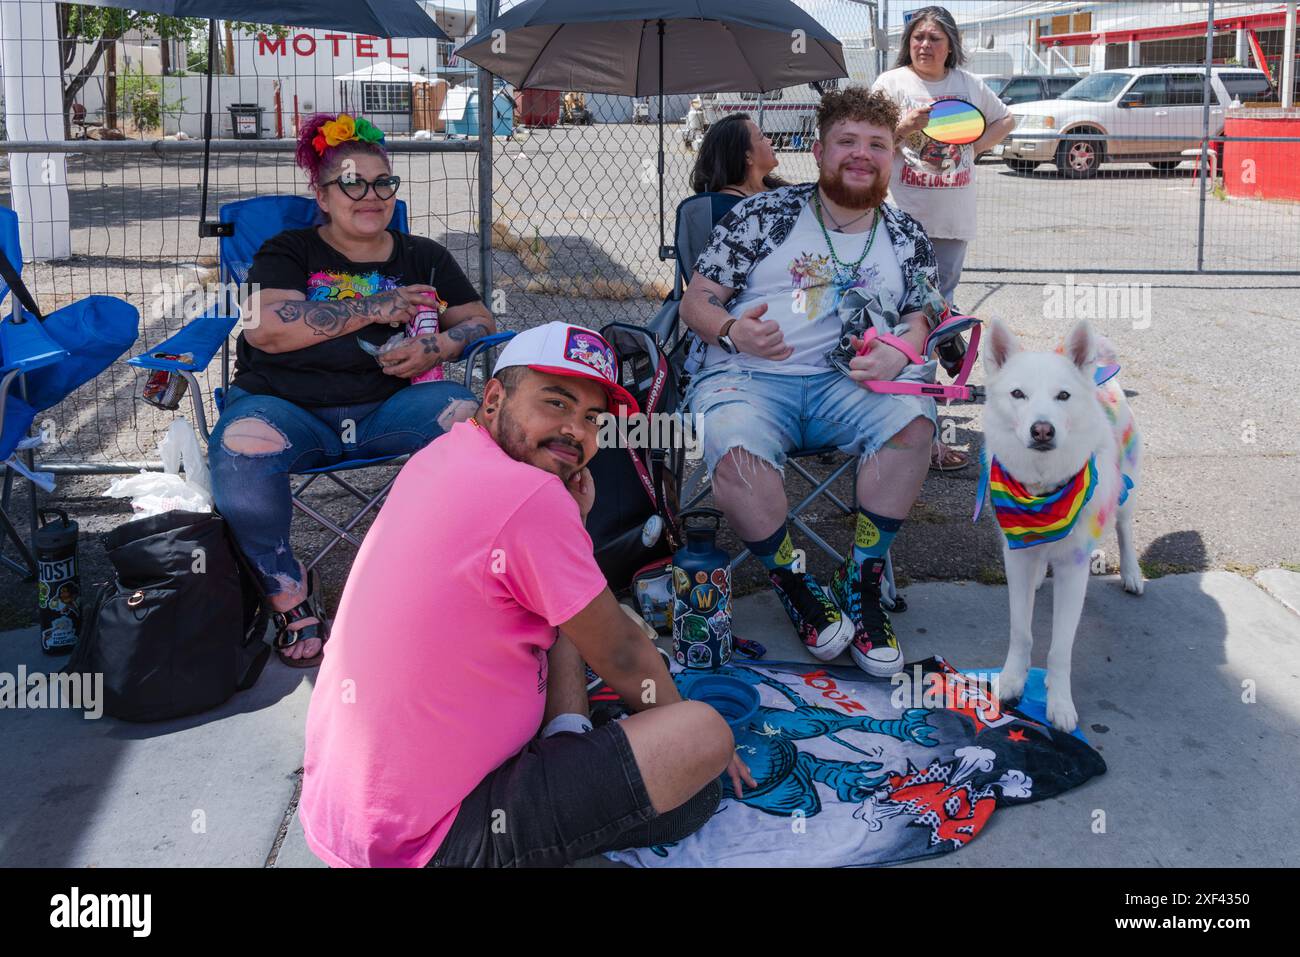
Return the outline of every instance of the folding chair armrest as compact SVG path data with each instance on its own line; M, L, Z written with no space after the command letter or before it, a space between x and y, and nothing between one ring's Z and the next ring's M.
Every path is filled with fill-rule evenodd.
M19 306L17 312L8 319L0 323L0 372L18 371L27 372L62 361L70 354L46 332L42 323ZM16 316L26 317L21 321L15 321Z
M662 305L656 314L646 325L646 330L656 337L664 349L671 351L675 344L674 340L678 334L680 327L679 315L681 300L669 297Z
M510 340L517 334L513 331L503 331L482 337L471 343L460 357L465 365L465 372L464 385L473 392L473 373L475 362L479 360L480 354L484 362L484 380L491 376L491 368L487 361L490 354L490 350Z
M218 314L208 314L193 320L176 333L147 352L128 359L128 364L136 367L156 370L201 372L208 366L238 320L234 317L229 317Z
M494 347L508 341L517 334L513 331L502 331L479 338L470 344L462 354L461 361L469 363L479 351Z

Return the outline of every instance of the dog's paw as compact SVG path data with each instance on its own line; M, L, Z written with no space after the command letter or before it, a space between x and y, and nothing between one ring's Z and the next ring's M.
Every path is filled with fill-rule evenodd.
M994 681L994 690L1000 702L1007 702L1017 700L1022 696L1027 677L1027 668L1009 668L1005 667L996 675Z
M1142 595L1144 590L1145 583L1140 571L1129 573L1121 573L1121 580L1124 591L1134 595Z
M1049 688L1047 699L1046 713L1049 720L1057 729L1067 733L1072 732L1077 726L1077 712L1069 693L1054 692Z

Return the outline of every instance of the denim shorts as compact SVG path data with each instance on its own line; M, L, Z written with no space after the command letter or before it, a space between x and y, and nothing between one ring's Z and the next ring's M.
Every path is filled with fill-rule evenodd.
M710 474L729 449L742 448L781 471L790 452L834 448L846 454L867 458L918 416L937 426L936 407L932 397L873 393L835 369L813 375L792 375L750 371L722 365L700 371L690 384L685 401L690 411L700 416L704 460Z
M562 732L532 742L492 772L463 800L453 825L427 867L556 867L607 851L677 842L697 830L715 813L723 793L717 779L680 807L660 816L653 808L629 742L618 721L612 721L588 733Z

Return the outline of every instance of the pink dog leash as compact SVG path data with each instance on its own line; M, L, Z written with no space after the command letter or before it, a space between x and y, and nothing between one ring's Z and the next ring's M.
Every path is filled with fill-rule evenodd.
M939 324L926 339L925 355L929 355L941 339L973 327L970 341L960 369L952 384L945 385L911 381L869 380L862 383L869 390L879 393L902 394L929 396L948 404L953 401L976 402L983 398L983 387L965 385L974 365L982 330L982 321L972 316L953 316ZM927 360L916 352L906 340L888 333L881 333L873 327L864 331L862 348L857 352L860 357L869 351L872 342L878 339L902 352L914 364L924 364Z

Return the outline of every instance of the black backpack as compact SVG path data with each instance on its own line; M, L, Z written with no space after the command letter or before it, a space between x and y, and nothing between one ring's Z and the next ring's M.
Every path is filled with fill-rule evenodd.
M217 706L255 683L269 657L270 647L263 641L269 616L254 577L231 540L224 520L215 513L174 511L128 522L102 536L116 576L97 591L83 633L63 673L103 673L104 713L126 721L155 721L195 714Z
M683 457L681 450L668 448L639 448L608 447L599 449L589 464L597 495L585 527L593 540L595 560L615 592L629 587L636 572L648 563L671 556L680 543L677 521L678 487ZM655 336L642 327L613 322L599 330L617 353L619 383L636 397L643 413L670 413L678 411L680 388L678 377ZM663 531L650 546L643 545L642 530L648 519L657 514L663 522Z

